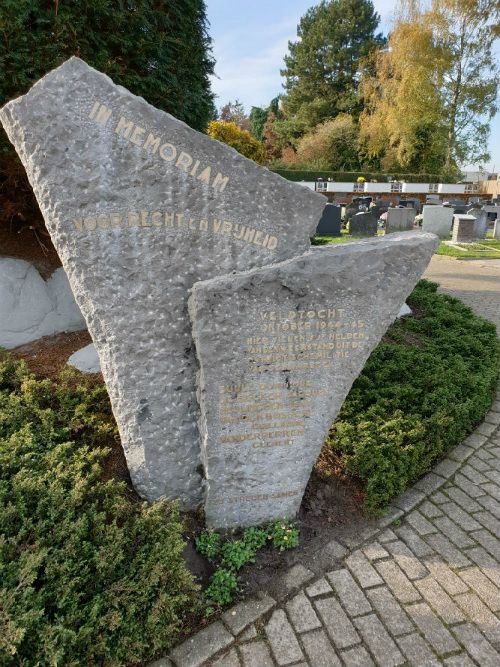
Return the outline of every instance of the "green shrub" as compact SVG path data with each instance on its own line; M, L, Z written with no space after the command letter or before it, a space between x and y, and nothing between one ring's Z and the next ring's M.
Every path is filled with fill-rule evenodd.
M81 385L71 389L63 378L61 385L35 380L23 363L15 362L6 354L0 362L0 664L26 667L104 665L111 667L137 663L169 649L181 636L186 613L199 608L199 592L183 561L182 523L176 506L163 501L155 504L133 503L124 498L124 485L114 481L103 481L102 466L114 440L118 437L105 388Z
M492 403L499 374L499 348L495 325L473 314L472 310L455 298L436 295L437 284L421 280L407 301L415 317L398 319L387 331L388 342L383 342L373 351L362 372L354 383L330 432L325 445L339 457L348 472L360 477L365 483L365 509L370 515L379 513L412 482L424 474L468 433L484 415Z

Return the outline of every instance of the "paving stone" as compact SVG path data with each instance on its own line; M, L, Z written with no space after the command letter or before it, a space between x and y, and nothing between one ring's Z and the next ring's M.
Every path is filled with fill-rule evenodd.
M413 667L441 667L441 663L436 657L422 637L417 634L411 634L404 637L401 637L396 640L400 648L406 656Z
M402 542L402 541L398 540L387 544L387 549L392 555L399 566L405 573L409 579L414 579L426 576L428 572L425 566L419 561L408 547Z
M426 495L439 489L443 484L445 480L439 475L435 474L435 472L430 472L418 481L414 486L417 490L421 491Z
M481 496L485 495L486 492L476 484L470 481L470 480L459 473L456 473L454 481L455 481L455 485L460 487L463 491L473 498L477 498Z
M224 627L219 621L217 621L199 632L175 648L171 653L171 655L178 667L200 667L207 660L215 654L225 648L234 641L233 637Z
M445 502L449 502L449 500L447 496L445 496L442 492L438 492L431 495L430 500L436 504L440 505L441 504Z
M457 461L462 462L466 461L474 452L475 450L471 447L462 444L459 445L448 453L449 457Z
M365 588L381 584L382 584L383 580L372 566L369 561L361 550L357 550L346 559L345 563L353 575L358 580L360 587Z
M497 667L500 663L500 655L473 625L469 624L466 624L455 627L454 631L457 638L465 647L468 652L477 663L482 667Z
M303 654L290 624L287 619L284 610L280 610L274 611L268 623L265 628L274 656L279 665L284 665L304 658Z
M380 621L374 613L370 615L354 619L354 623L362 636L364 641L369 648L378 663L386 667L394 667L405 662L405 660L394 642L385 629Z
M449 480L457 471L461 467L461 463L447 458L441 462L433 468L433 472Z
M379 529L387 528L387 527L392 525L395 521L400 519L404 515L404 511L394 506L386 515L382 517L377 520L377 525Z
M468 589L467 585L455 573L447 564L440 560L430 560L426 561L426 565L432 576L446 591L450 595L455 595L461 593L465 593Z
M364 647L356 647L343 652L342 657L344 664L348 667L375 667L375 666L372 660Z
M496 560L500 560L500 541L493 537L489 532L484 529L470 533L472 537L490 553Z
M365 528L360 532L352 535L343 539L344 542L349 549L353 549L358 547L375 535L377 534L381 526L377 525L378 526L369 526ZM400 510L398 510L402 516L403 512ZM385 516L384 519L388 519Z
M475 455L468 460L469 465L470 465L480 472L491 471L491 466L479 456Z
M346 648L361 641L354 627L342 609L339 603L334 598L328 598L315 601L314 605L323 623L330 638L333 642L335 647L340 648Z
M465 620L464 616L457 606L439 584L432 578L432 577L428 577L414 583L424 598L430 605L441 617L445 623L453 623Z
M389 558L389 553L377 542L375 542L362 548L363 552L371 562L385 558Z
M496 586L500 588L500 567L498 562L482 547L476 547L476 548L468 550L468 555L470 559L480 567L483 572Z
M309 597L315 597L332 592L332 588L325 578L322 578L307 588L306 592Z
M479 595L494 613L500 611L500 590L481 572L479 568L475 567L459 571L459 576Z
M291 600L286 605L286 609L296 632L301 633L321 627L321 623L314 610L310 602L303 591L301 591Z
M229 653L219 658L219 659L212 663L212 667L241 667L241 663L238 657L237 653L235 649L231 649ZM272 662L270 667L273 667ZM266 667L266 665L261 666Z
M345 547L335 540L331 540L323 549L323 553L327 556L333 560L342 560L348 552L348 551Z
M398 635L412 631L413 627L402 607L398 603L386 587L379 588L367 591L367 596L391 634Z
M500 503L489 495L485 495L477 499L479 504L480 503L483 507L487 509L498 518L500 519Z
M369 602L347 569L343 569L326 573L326 577L334 589L347 612L351 617L370 612L372 610Z
M420 558L431 555L434 551L431 546L418 536L416 532L407 524L404 524L397 528L397 534L408 546L415 555Z
M486 484L482 485L482 489L486 492L491 496L497 500L500 500L500 487L499 487L495 484L490 482Z
M413 488L408 488L403 494L394 501L394 504L405 512L412 510L416 506L425 499L425 494Z
M488 530L494 534L498 534L500 529L500 524L498 518L494 516L488 511L480 512L474 514L474 518Z
M438 506L426 499L419 507L419 511L428 518L434 518L442 515L442 513Z
M393 531L393 530L387 528L387 529L382 532L378 537L378 541L382 543L388 542L397 539L397 537Z
M376 568L383 578L388 587L399 601L403 603L413 602L420 599L421 597L416 589L394 561L380 561L375 563Z
M472 662L472 661L468 655L464 653L460 653L462 654L452 656L452 657L445 659L444 664L448 667L476 667L476 664Z
M249 625L255 621L272 608L276 604L274 599L264 593L260 598L243 602L233 607L222 616L222 619L234 635L238 635Z
M453 568L464 567L470 564L469 559L460 551L442 534L435 535L430 535L425 538L426 542L438 552L448 563Z
M242 656L244 667L274 667L274 663L271 656L269 649L265 643L261 641L240 646L240 651Z
M307 582L314 578L316 575L311 571L300 564L296 564L289 570L283 578L283 594L287 594L294 589L302 587Z
M498 486L500 483L500 473L496 470L489 470L484 472L485 476L487 477Z
M487 441L487 437L478 433L474 432L466 438L464 439L463 443L467 446L477 449L483 445Z
M167 658L162 658L148 665L146 666L148 667L174 667L173 663Z
M439 517L435 519L435 526L454 543L457 547L463 548L474 544L471 538L456 524L447 517Z
M341 663L333 648L324 631L322 630L300 635L310 666L311 667L341 667Z
M257 637L257 631L254 624L253 626L253 624L242 633L238 638L240 642L246 642L251 640Z
M406 518L407 522L411 525L414 530L421 535L425 535L437 532L437 528L430 523L419 511L413 510Z
M498 423L498 418L492 417L496 420L492 423L486 420L476 428L475 432L485 436L491 436L494 432ZM493 414L499 414L498 412Z
M481 473L471 466L467 464L461 468L461 474L463 475L475 484L479 485L488 482L488 478L487 478Z
M481 507L478 502L474 500L460 489L458 487L454 487L447 490L447 493L450 499L451 499L462 507L465 511L472 512L480 511Z
M468 531L480 529L480 526L474 518L473 518L456 504L452 502L442 505L441 507L444 513L464 530Z
M497 644L500 640L500 621L483 603L475 593L468 593L456 596L455 600L471 620L472 622L476 624L492 644Z
M440 654L451 652L459 649L458 645L449 632L427 604L423 603L408 606L406 610L422 633L429 644Z
M486 462L490 462L495 460L495 457L488 450L484 449L480 449L476 451L475 456Z

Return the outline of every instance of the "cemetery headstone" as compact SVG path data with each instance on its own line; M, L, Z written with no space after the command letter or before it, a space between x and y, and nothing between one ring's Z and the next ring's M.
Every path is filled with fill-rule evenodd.
M369 210L370 205L373 201L373 197L354 197L352 201L353 206L356 206L359 212L364 212Z
M479 209L472 208L467 211L468 215L473 216L475 219L474 229L473 233L474 239L481 240L485 240L489 224L488 216L486 211Z
M452 209L440 206L432 206L424 205L423 210L422 231L433 233L444 239L449 239L453 218L453 213Z
M332 203L326 204L316 230L316 234L320 236L337 237L341 235L341 207Z
M370 207L370 211L369 211L374 217L377 221L380 219L381 215L387 211L387 207L383 207L376 205L374 205Z
M325 438L354 380L426 267L438 244L436 236L415 231L346 244L319 247L282 264L198 283L194 286L189 306L200 365L199 386L202 408L201 430L208 488L205 510L207 525L222 528L253 525L279 518L293 519L297 513L312 467L318 456Z
M493 238L497 240L499 240L500 238L500 219L497 218L497 219L494 224L493 234Z
M476 220L474 216L465 214L461 215L454 215L454 222L452 240L453 242L462 243L472 243L474 239L474 228Z
M454 214L462 214L466 213L467 209L467 207L465 206L454 206L450 208L452 208Z
M411 208L406 208L390 208L387 212L387 217L385 231L386 234L405 231L409 231L413 230L414 221L416 216L415 209Z
M345 209L345 218L347 222L351 222L350 221L354 215L356 215L359 211L358 207L357 206L353 204L349 204Z
M198 425L199 412L195 382L197 365L187 308L188 291L196 281L223 274L282 261L308 249L324 205L325 197L284 179L238 154L235 150L196 131L126 90L75 57L41 79L29 92L0 109L0 118L26 169L77 302L85 318L98 352L134 487L142 497L153 501L163 496L180 498L183 509L198 507L203 501Z
M350 220L349 227L349 235L357 237L366 237L375 235L377 232L377 219L369 212L356 213Z

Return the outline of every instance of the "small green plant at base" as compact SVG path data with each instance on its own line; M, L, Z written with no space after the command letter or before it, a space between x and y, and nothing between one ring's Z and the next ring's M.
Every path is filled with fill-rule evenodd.
M196 550L211 562L220 554L220 541L221 537L217 532L210 528L202 531L199 537L195 538Z
M299 531L294 524L290 524L281 520L275 520L269 527L269 532L268 539L272 539L273 546L281 552L294 547L297 547L299 542Z
M219 567L209 580L209 585L205 592L206 597L220 606L231 602L234 594L239 591L238 585L240 578L235 575L234 572L222 567Z

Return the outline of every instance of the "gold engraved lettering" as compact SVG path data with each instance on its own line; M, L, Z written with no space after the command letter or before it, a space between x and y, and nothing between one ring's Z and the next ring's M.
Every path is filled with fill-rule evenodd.
M101 229L105 229L109 227L109 221L106 215L102 214L100 214L97 219L97 223L98 225Z
M96 227L96 222L95 218L91 217L86 217L84 220L84 224L87 230L94 230Z
M153 155L158 149L160 144L161 139L159 137L155 138L153 134L149 133L145 143L144 142L143 148L146 149L150 146L152 146L152 151Z
M240 226L237 224L235 224L233 233L233 237L237 239L241 239L242 238L245 231L245 226L241 226L241 231L236 232L237 228L239 231Z
M267 233L262 244L263 247L266 247L267 243L269 239L269 235Z
M152 221L153 225L157 227L161 227L163 225L163 221L161 220L162 214L161 212L154 212L152 216Z
M222 222L221 220L215 220L214 218L213 225L214 233L218 233L219 229L221 228Z
M111 227L113 228L119 226L117 227L122 227L121 223L122 221L122 216L119 214L115 213L111 213L110 215Z
M200 161L198 160L196 160L194 165L190 173L191 176L194 176L196 173L200 164Z
M173 213L170 215L169 216L166 212L165 217L165 227L173 227L174 225L174 218L175 214Z
M174 160L177 154L177 150L173 145L169 143L164 143L160 148L159 153L161 157L164 161L169 162Z
M200 227L199 225L200 231L208 231L208 221L201 220L200 223Z
M268 242L267 247L269 250L273 250L277 248L278 242L277 238L273 236L271 236Z
M132 225L139 226L139 214L136 212L130 212L129 211L128 216L129 227L134 226Z
M183 168L185 173L187 173L188 169L191 165L193 161L193 159L189 154L185 152L181 152L177 160L176 165L176 166L181 167Z
M124 117L121 117L119 122L115 130L115 133L119 134L122 129L123 131L123 136L127 139L133 127L133 123L131 122L127 122Z
M89 118L93 119L94 116L96 112L100 105L100 103L99 102L95 102L89 115Z
M262 245L259 241L259 239L261 239L263 235L264 234L260 231L257 231L253 240L253 243L260 246L261 245Z
M188 225L188 228L194 230L196 229L196 227L194 223L194 218L190 218Z
M226 234L231 235L232 225L232 223L225 221L224 221L222 227L222 231L221 233L222 235Z
M151 223L147 223L146 221L149 215L149 212L145 211L142 211L141 214L141 226L144 227L151 227Z
M197 177L198 180L200 180L208 185L210 184L210 181L211 171L210 167L206 167Z
M244 241L251 243L253 240L255 232L255 229L247 229L244 237Z
M181 228L182 224L182 220L184 216L184 214L176 214L177 223L177 227L180 228Z
M142 145L142 138L139 136L145 133L145 129L138 126L136 126L130 138L131 143L135 144L137 146L141 147ZM138 141L138 136L140 139L140 141Z
M95 116L95 121L105 127L110 117L111 116L112 110L107 108L105 105L101 105L96 117Z
M83 228L83 221L81 217L79 220L73 219L73 221L78 231L82 232Z
M223 178L221 174L219 172L214 179L212 186L212 188L217 188L215 187L219 186L219 193L222 193L225 188L228 181L228 177Z

